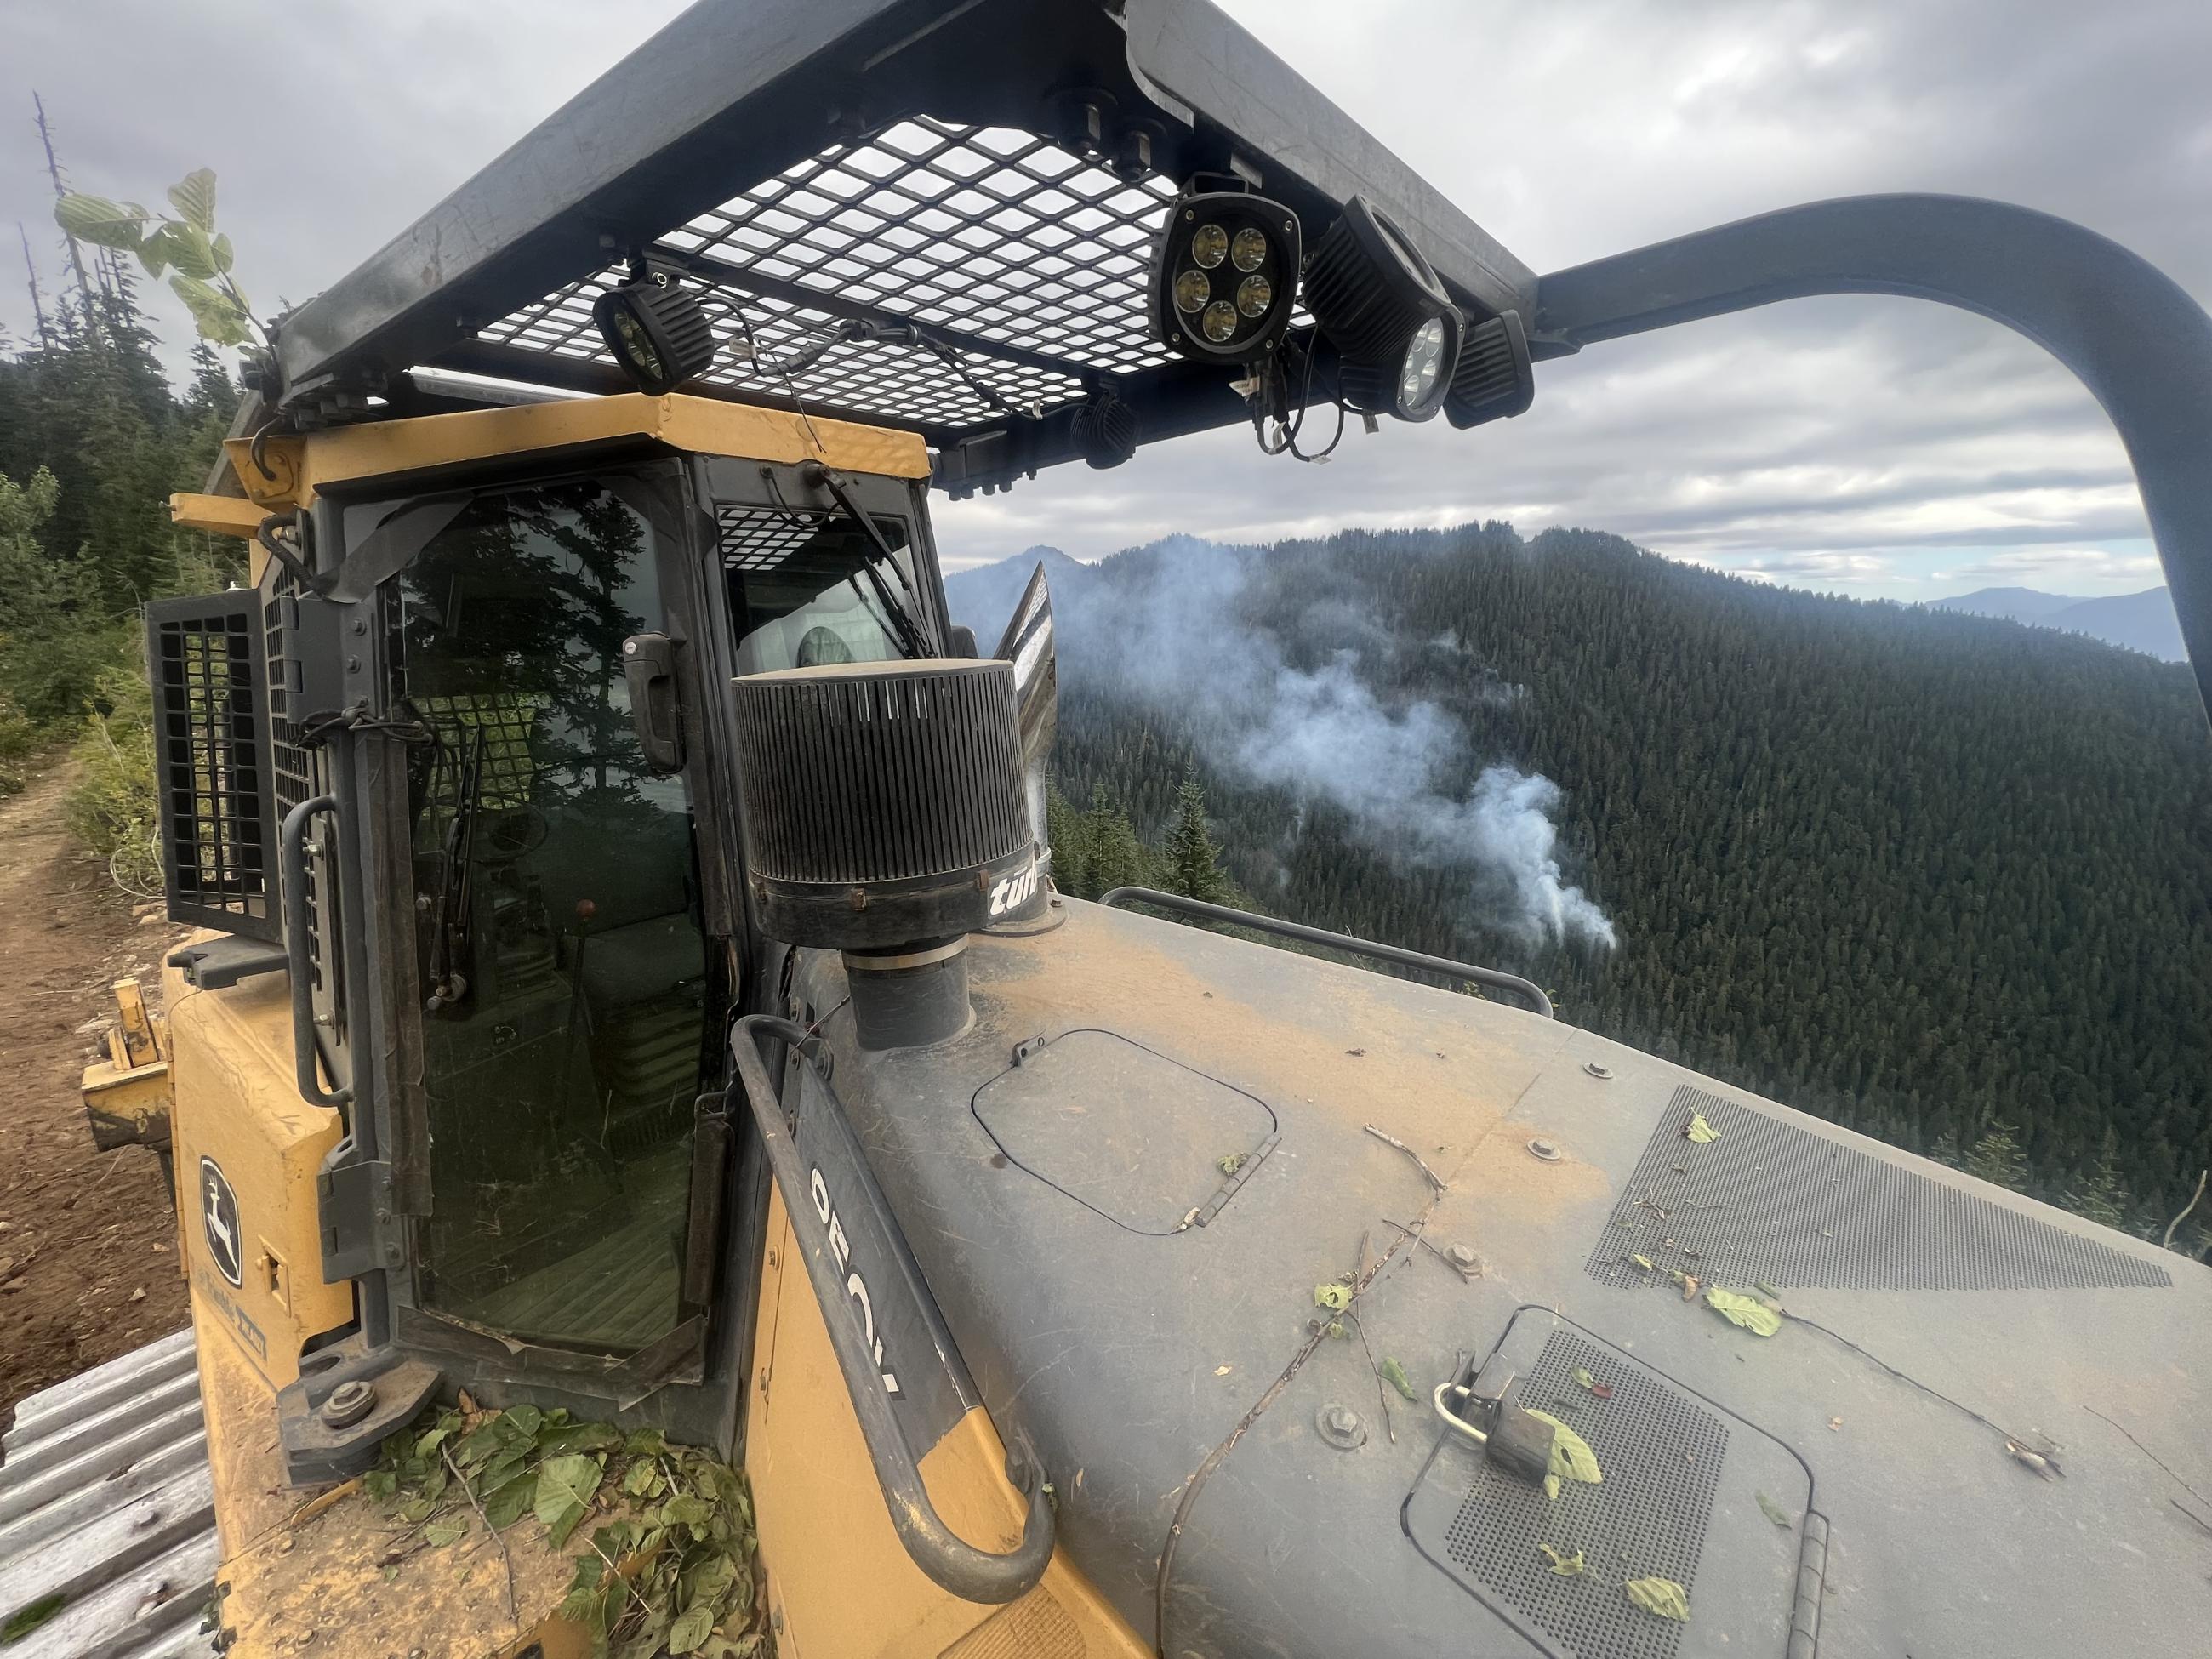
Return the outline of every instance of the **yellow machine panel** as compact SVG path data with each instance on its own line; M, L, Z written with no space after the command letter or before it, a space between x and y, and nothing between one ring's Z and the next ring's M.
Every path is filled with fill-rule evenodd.
M761 1552L782 1659L1150 1659L1151 1648L1136 1638L1086 1579L1059 1553L1035 1589L1005 1607L989 1607L951 1597L913 1565L891 1523L818 1305L803 1272L783 1275L795 1246L780 1195L772 1193L748 1422L746 1468L753 1486ZM1013 1549L1023 1531L1024 1500L1004 1476L1006 1453L986 1412L975 1408L920 1465L932 1501L947 1524L969 1542L993 1552Z
M185 1256L199 1328L221 1328L271 1392L295 1381L302 1342L353 1318L352 1285L322 1282L317 1171L343 1133L338 1113L303 1103L292 1080L290 1004L285 978L265 974L222 991L191 991L173 969L167 984L173 1092L173 1135Z

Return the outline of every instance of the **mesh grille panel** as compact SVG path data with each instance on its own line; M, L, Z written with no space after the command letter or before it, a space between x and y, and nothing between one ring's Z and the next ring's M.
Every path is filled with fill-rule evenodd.
M957 125L923 115L858 144L832 146L663 236L661 245L732 269L726 286L703 301L741 304L762 355L774 357L836 324L854 305L956 333L972 343L968 370L1016 408L1071 400L1081 394L1080 372L1121 373L1164 363L1170 354L1148 333L1147 252L1174 192L1171 182L1156 175L1133 183L1025 131ZM887 422L955 428L992 418L993 407L945 363L919 348L840 344L797 380L804 398ZM625 274L612 266L480 330L481 339L573 360L609 363L591 318L592 301ZM728 314L714 318L721 352L706 382L738 392L779 395L789 389L728 349L743 332ZM806 303L807 289L842 302L836 312Z
M1568 1649L1607 1659L1673 1659L1685 1627L1639 1611L1614 1586L1626 1578L1654 1576L1674 1580L1692 1590L1729 1434L1722 1419L1644 1373L1567 1332L1554 1332L1519 1388L1520 1403L1560 1416L1589 1442L1605 1478L1599 1486L1567 1483L1554 1503L1539 1489L1481 1462L1445 1537L1449 1559ZM1589 1401L1572 1374L1581 1367L1613 1392L1601 1407L1562 1413L1553 1401ZM1568 1556L1581 1550L1588 1565L1584 1575L1565 1578L1552 1573L1538 1544L1547 1542Z
M1656 1284L1673 1293L1667 1270L1685 1269L1709 1280L1747 1285L1760 1279L1777 1287L1887 1290L2170 1286L2171 1276L2160 1267L1705 1091L1680 1087L1585 1265L1589 1276L1611 1285ZM1702 1113L1720 1135L1715 1142L1692 1146L1680 1133L1692 1113ZM1648 1273L1626 1258L1644 1255L1658 1270Z
M723 504L717 506L718 550L726 570L757 573L777 568L815 538L832 514L794 509L763 508Z
M148 647L155 704L155 766L170 915L178 921L273 940L276 934L273 871L275 830L266 725L261 708L264 647L257 593L244 591L160 602L148 607Z

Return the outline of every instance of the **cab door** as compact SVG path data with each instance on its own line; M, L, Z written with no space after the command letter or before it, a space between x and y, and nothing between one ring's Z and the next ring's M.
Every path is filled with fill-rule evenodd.
M414 1310L461 1333L491 1333L516 1354L651 1360L657 1376L697 1376L708 1311L693 1273L695 1103L716 1085L732 955L704 899L701 854L707 793L678 745L643 741L633 709L625 644L676 633L681 549L639 479L592 476L478 491L387 586L395 717L410 726L404 809L421 1061L416 1131L426 1144L428 1191L412 1249Z

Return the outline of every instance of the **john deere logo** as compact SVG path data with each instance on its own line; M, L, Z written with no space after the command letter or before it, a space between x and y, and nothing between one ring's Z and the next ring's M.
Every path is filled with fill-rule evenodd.
M229 1182L213 1159L204 1157L200 1162L201 1203L204 1227L211 1261L233 1286L242 1286L242 1249L237 1200Z

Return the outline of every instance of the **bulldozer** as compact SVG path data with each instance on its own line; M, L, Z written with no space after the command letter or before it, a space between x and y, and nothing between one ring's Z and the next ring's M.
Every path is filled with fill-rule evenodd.
M106 1141L156 1144L173 1169L196 1376L216 1562L205 1620L164 1626L159 1650L562 1658L605 1639L562 1613L569 1561L533 1520L507 1529L490 1580L392 1565L361 1481L395 1437L442 1408L605 1424L725 1459L750 1482L769 1638L784 1659L1163 1659L2181 1653L2203 1641L2212 1558L2212 1270L1573 1026L1519 977L1141 889L1087 903L1055 890L1043 804L1055 722L1054 617L1041 571L990 653L949 614L930 506L1209 429L1249 427L1264 466L1312 460L1345 423L1483 425L1528 410L1546 364L1622 337L1819 293L1902 295L1972 310L2043 343L2098 397L2125 441L2201 683L2212 672L2212 319L2171 280L2090 230L1995 202L1907 194L1811 203L1544 275L1528 268L1208 0L703 0L319 296L281 319L217 474L173 516L251 544L244 584L148 609L168 916L193 930L88 1087ZM129 1620L96 1628L86 1586L131 1566L127 1540L69 1555L68 1605L23 1651L157 1651ZM88 1419L121 1434L135 1384L119 1372ZM97 1495L70 1486L70 1526L110 1526Z

